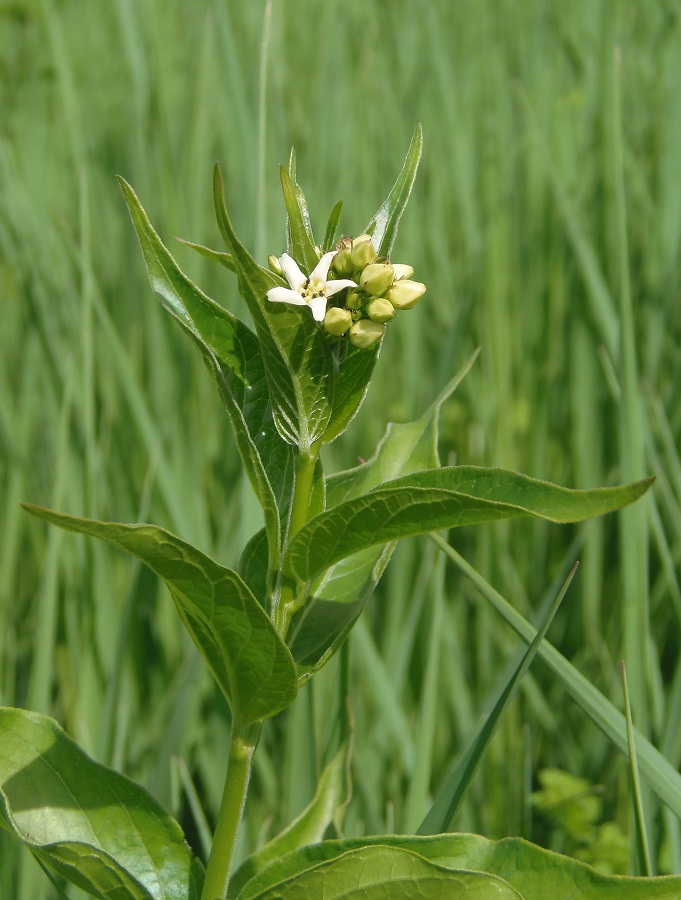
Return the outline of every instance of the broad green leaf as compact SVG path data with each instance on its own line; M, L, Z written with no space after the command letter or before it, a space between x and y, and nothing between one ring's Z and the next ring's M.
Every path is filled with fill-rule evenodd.
M236 897L245 884L264 868L288 853L310 844L321 841L327 829L336 819L338 811L347 804L351 794L348 747L343 746L322 773L318 783L316 793L309 805L288 826L243 863L230 879L228 897Z
M471 870L496 876L512 887L523 900L543 900L553 897L565 900L677 900L681 894L681 876L658 877L654 879L604 875L583 863L538 847L520 838L510 838L494 841L472 834L445 834L432 837L400 836L380 836L323 842L289 854L262 872L247 884L238 900L252 900L256 897L277 896L263 891L291 883L315 867L342 859L349 854L372 848L382 851L388 846L410 851L439 866L454 870ZM487 898L500 896L491 890L479 896Z
M319 259L315 250L306 203L302 191L293 181L287 170L281 165L280 170L281 185L288 216L289 253L308 274L314 269Z
M259 603L265 608L268 592L267 578L268 574L268 544L266 530L261 529L249 539L241 554L237 568L238 573L246 583Z
M248 305L257 333L266 374L276 427L284 440L297 446L303 455L308 455L312 443L322 437L328 423L332 408L335 376L333 356L323 328L315 321L307 309L282 303L270 303L266 297L267 290L282 283L271 273L259 266L237 238L226 211L221 170L216 166L214 174L214 202L219 227L236 266L240 291Z
M370 547L336 563L326 574L314 592L314 597L293 620L289 634L289 644L298 665L300 677L307 678L318 671L340 646L356 621L388 564L395 545L390 543L385 546ZM372 458L358 467L327 477L327 508L357 496L385 481L424 468L439 466L437 440L440 409L462 381L477 357L477 350L420 418L410 423L390 423Z
M324 241L322 247L322 252L325 253L333 249L336 242L336 235L343 205L343 201L339 199L332 209L329 217L325 233Z
M622 487L575 491L502 469L461 466L421 471L389 482L316 516L299 531L290 544L283 563L286 573L304 582L313 579L334 563L365 547L429 531L522 516L533 516L561 523L578 521L618 509L639 498L650 487L651 479Z
M380 344L368 350L358 349L346 341L339 350L339 368L336 376L332 409L331 415L323 436L323 443L329 443L344 432L358 411L367 393L369 384L380 350Z
M488 900L522 900L521 895L499 877L475 871L454 870L438 865L411 851L400 847L376 844L345 852L327 861L322 861L282 881L256 891L251 887L258 878L247 884L238 900L307 900L312 897L327 900L388 900Z
M547 641L543 641L537 653L564 684L568 692L619 750L626 755L628 750L625 718L615 706L557 650ZM634 735L640 772L660 798L677 817L681 819L681 776L657 749L634 728ZM528 643L534 639L537 630L507 601L456 551L437 535L432 535L433 539L465 575L469 577L483 595L522 639Z
M576 570L576 565L572 570L549 610L541 627L523 655L519 663L508 682L502 690L490 714L485 720L463 755L452 774L438 794L430 810L417 830L419 834L436 834L451 830L459 810L482 760L507 710L532 662L565 595Z
M278 636L267 615L241 577L235 572L220 565L194 547L162 529L152 525L131 525L101 522L80 518L25 504L27 510L41 519L70 531L91 535L129 553L143 562L166 582L183 622L230 704L235 720L244 726L275 714L294 701L297 691L296 669L288 649Z
M0 820L44 863L75 884L106 900L199 900L204 875L199 862L193 858L180 827L145 789L123 776L93 761L51 718L23 710L2 708L0 712Z
M218 263L232 272L236 273L236 268L231 254L225 252L217 251L199 244L197 244L181 238L176 238L179 242L193 250L205 258Z
M134 191L124 179L119 180L140 242L152 286L162 304L199 348L216 381L234 431L241 458L264 511L269 538L272 568L277 566L280 537L279 517L286 515L292 477L292 453L290 447L281 441L273 422L264 367L257 338L244 324L205 295L182 272L154 230Z
M405 160L402 170L388 196L367 226L365 232L371 234L379 256L390 256L397 233L400 219L408 201L416 175L421 156L423 143L422 125L417 124Z

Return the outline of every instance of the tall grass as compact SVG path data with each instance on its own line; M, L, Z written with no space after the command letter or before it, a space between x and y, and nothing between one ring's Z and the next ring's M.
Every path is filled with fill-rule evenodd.
M200 666L164 592L146 570L110 551L41 527L18 511L20 498L108 519L153 520L230 564L260 521L215 392L199 360L154 301L113 174L127 177L187 273L238 315L246 314L230 276L172 240L175 235L219 247L210 201L210 167L220 158L234 222L243 240L263 253L283 250L283 210L276 171L293 144L317 229L338 197L344 197L343 230L358 234L393 181L417 119L424 123L424 162L397 244L397 259L412 262L429 291L416 313L392 326L369 397L350 432L328 450L329 471L368 457L388 418L402 421L416 415L479 343L483 354L443 415L441 453L459 462L502 465L577 487L657 474L653 498L627 514L572 529L520 523L452 532L452 544L529 619L577 555L583 564L549 636L598 687L621 705L618 659L626 657L634 720L678 767L681 762L681 610L680 309L681 144L681 15L674 1L583 0L567 4L421 0L272 0L267 60L262 55L265 0L114 0L106 4L61 0L17 0L0 5L0 499L0 702L51 712L96 757L143 781L180 817L196 849L217 809L227 746L228 712ZM422 540L402 545L350 644L350 694L355 728L354 793L346 821L348 833L413 829L466 742L517 649L517 640L478 599L477 589ZM456 825L494 837L518 833L561 849L565 834L530 815L529 793L541 768L559 767L603 786L606 818L630 825L625 762L537 662L497 735ZM305 806L333 743L340 702L341 659L332 661L293 711L268 724L258 756L240 851L246 853ZM0 897L35 900L52 895L46 879L6 836L0 835ZM680 825L644 792L654 868L681 871Z

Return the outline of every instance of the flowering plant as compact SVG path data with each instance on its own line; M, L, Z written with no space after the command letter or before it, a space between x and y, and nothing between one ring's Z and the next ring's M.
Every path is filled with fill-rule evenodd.
M438 413L474 360L470 359L418 421L389 429L369 461L347 471L324 475L322 449L346 430L363 401L383 342L399 313L412 309L425 293L425 284L411 280L412 266L391 261L397 229L413 185L421 153L421 130L417 128L398 179L377 213L356 237L337 237L341 203L332 209L322 243L316 243L293 163L280 174L287 214L286 251L262 267L239 241L226 209L220 168L215 167L214 206L227 252L206 251L234 272L253 321L254 331L206 295L183 274L151 225L131 186L120 180L156 295L206 361L230 420L243 466L262 508L264 527L246 544L236 568L227 567L157 525L98 522L26 504L33 515L68 530L96 537L142 560L166 583L179 615L231 709L231 735L224 792L206 868L186 844L179 826L143 788L88 758L52 720L23 710L0 710L0 807L4 823L46 868L97 897L121 900L214 900L218 898L373 897L542 897L564 879L585 882L585 867L522 843L494 844L477 837L446 833L493 731L538 648L552 616L527 641L531 645L461 770L442 788L417 835L342 839L342 813L347 803L348 731L321 782L319 792L302 816L232 873L235 843L245 803L253 758L264 722L293 703L300 687L319 671L344 642L385 569L398 538L464 525L524 516L569 523L617 509L641 497L651 482L576 492L509 471L466 466L440 467L437 451ZM330 827L338 839L322 840ZM647 744L647 760L659 761Z

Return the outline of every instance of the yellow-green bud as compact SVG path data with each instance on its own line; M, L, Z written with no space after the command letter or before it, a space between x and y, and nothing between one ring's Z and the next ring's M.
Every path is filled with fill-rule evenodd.
M393 264L394 273L394 277L396 281L401 279L405 279L410 278L414 271L413 267L409 265L403 264Z
M343 247L335 256L332 262L332 267L334 271L341 275L348 275L352 273L354 268L351 258L349 247Z
M283 271L279 263L279 259L274 255L268 255L268 266L271 271L279 275L283 275Z
M361 310L357 309L352 309L351 312L351 316L353 323L358 321L362 319L362 314Z
M330 307L326 314L323 323L327 332L335 336L341 336L349 329L352 324L352 317L349 310L337 307Z
M394 271L392 266L388 264L375 263L367 266L363 271L360 277L360 286L368 293L375 296L381 295L392 284L394 276Z
M361 349L369 349L380 341L384 334L386 326L382 324L366 319L361 319L353 324L349 332L349 338L352 344Z
M351 258L354 268L361 269L375 261L377 254L370 235L366 234L362 234L352 241Z
M354 290L349 290L346 300L346 306L350 309L358 309L361 307L366 295L362 295L362 293L358 291Z
M393 284L387 292L386 297L396 310L407 310L413 308L426 291L426 285L417 282L404 279Z
M385 323L395 316L393 305L387 299L380 297L374 297L368 304L366 308L366 312L370 319L379 323Z

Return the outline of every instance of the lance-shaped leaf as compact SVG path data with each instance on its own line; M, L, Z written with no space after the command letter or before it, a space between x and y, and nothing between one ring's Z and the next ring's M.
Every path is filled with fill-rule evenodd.
M258 879L250 881L239 896L239 900L282 900L298 898L323 898L327 900L419 900L487 900L492 897L496 900L522 900L521 895L498 876L473 871L457 870L438 865L407 849L386 845L369 846L347 852L308 868L287 879L256 892L250 888Z
M380 344L368 350L356 348L347 341L339 350L339 367L336 377L331 415L323 436L323 443L329 443L344 432L358 411L366 395L368 388L380 350Z
M40 862L101 900L199 900L204 876L199 861L194 859L177 822L169 816L147 791L127 778L93 761L51 718L23 710L2 708L0 712L0 824L6 825L34 854Z
M315 268L319 259L316 253L306 201L301 188L294 182L295 170L292 177L282 165L280 169L280 177L283 195L287 212L288 253L305 269L308 274Z
M366 227L365 232L371 234L379 256L390 256L397 233L400 219L408 201L416 175L422 152L423 138L421 125L417 123L402 170L388 196Z
M264 367L257 338L242 322L209 298L185 276L153 228L134 191L124 179L119 179L143 253L152 286L161 303L198 347L216 381L234 431L240 455L263 509L269 538L272 569L276 567L280 540L279 518L286 515L293 470L291 449L279 436L273 422Z
M445 834L432 837L422 837L387 835L338 841L327 841L290 853L253 878L242 891L239 900L252 900L270 895L264 892L281 885L280 897L288 897L283 888L316 867L343 859L350 853L389 847L409 851L430 862L454 870L475 870L478 874L487 873L503 879L502 884L510 885L523 900L544 900L548 897L588 900L676 900L681 894L681 876L650 878L606 875L581 862L541 848L519 838L510 838L494 841L472 834ZM489 892L476 895L486 899L500 897L491 886ZM386 892L381 896L402 896ZM442 898L451 896L443 890Z
M503 469L462 466L418 472L387 483L361 496L345 502L313 518L299 531L290 544L283 563L287 573L303 582L313 579L336 562L365 547L435 530L515 517L532 516L560 523L575 522L621 508L639 498L651 484L651 479L620 487L581 491L568 489Z
M70 531L91 535L129 553L143 562L165 581L185 625L231 706L234 718L243 726L276 714L296 699L297 687L295 664L286 646L278 636L267 615L241 577L233 570L223 567L194 547L157 526L108 523L80 518L25 504L27 510L41 519Z
M312 443L323 435L331 414L335 377L333 357L323 329L306 308L267 301L266 291L281 284L274 275L258 265L238 239L226 211L221 171L217 165L214 174L214 201L218 224L237 271L240 291L248 305L259 340L276 426L284 440L299 447L301 453L308 454Z

